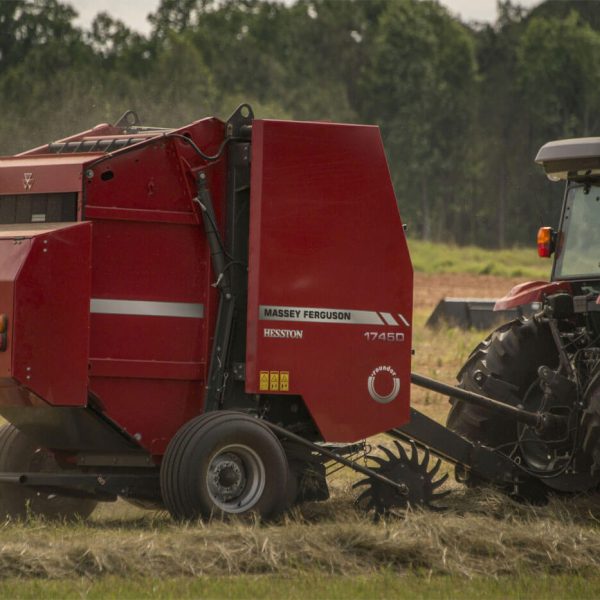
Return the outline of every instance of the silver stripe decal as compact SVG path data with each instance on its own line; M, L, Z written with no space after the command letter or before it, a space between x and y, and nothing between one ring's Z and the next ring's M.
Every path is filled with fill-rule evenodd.
M381 312L380 314L388 325L395 326L399 326L398 322L395 319L390 313Z
M103 299L92 298L90 302L90 312L100 314L114 314L125 315L148 316L176 317L183 318L194 318L201 319L204 315L204 304L194 303L166 302L135 300Z
M377 312L373 311L304 307L274 306L259 306L259 320L284 321L319 322L338 323L366 324L377 325L385 324Z
M408 327L410 327L410 323L407 320L402 314L398 314L399 317L404 324Z

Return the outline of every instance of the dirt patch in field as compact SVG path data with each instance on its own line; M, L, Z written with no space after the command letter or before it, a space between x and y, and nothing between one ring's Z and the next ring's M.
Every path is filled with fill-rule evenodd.
M524 282L524 278L509 278L486 275L456 274L433 274L415 273L414 288L414 305L416 310L426 308L433 309L443 297L495 298L499 298L505 295L513 286Z
M452 385L456 384L456 374L476 345L488 335L489 331L459 329L443 327L439 329L430 329L425 327L425 322L439 301L445 297L484 298L500 298L516 285L523 282L523 278L513 278L485 275L459 274L433 274L415 273L414 296L414 307L413 348L415 352L412 364L412 370ZM449 405L445 396L412 386L411 400L414 407L440 422L445 423Z

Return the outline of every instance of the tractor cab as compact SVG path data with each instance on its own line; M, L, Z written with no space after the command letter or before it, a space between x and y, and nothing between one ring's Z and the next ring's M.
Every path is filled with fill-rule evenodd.
M538 233L538 254L542 257L549 257L555 255L552 280L594 283L600 279L600 187L600 137L561 140L549 142L540 149L535 159L538 164L542 165L550 181L566 181L566 191L558 233L549 227L541 227Z

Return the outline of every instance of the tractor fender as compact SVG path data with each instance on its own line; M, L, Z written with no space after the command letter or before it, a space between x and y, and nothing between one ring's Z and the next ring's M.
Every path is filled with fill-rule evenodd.
M532 281L519 284L515 286L503 297L496 302L494 306L494 311L504 310L541 301L544 297L555 293L562 292L572 293L571 283L564 281L553 282L537 281Z

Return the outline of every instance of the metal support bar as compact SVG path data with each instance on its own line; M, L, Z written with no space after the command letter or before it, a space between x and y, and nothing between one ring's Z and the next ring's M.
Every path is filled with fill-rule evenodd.
M568 377L575 379L573 369L561 340L556 319L550 318L546 320L548 324L559 355L561 366Z
M197 176L197 186L198 196L193 200L200 206L206 238L210 249L212 266L216 276L217 280L215 285L221 289L225 297L229 297L231 293L229 282L229 278L226 267L225 246L216 223L216 217L212 200L206 181L206 176L204 172L199 172Z
M414 441L418 445L428 447L433 454L452 463L462 465L478 476L491 482L500 483L513 483L528 476L521 468L508 457L488 447L470 441L433 420L416 410L411 408L410 415L410 422L404 426L385 432L391 437L405 442Z
M221 395L229 347L235 305L230 282L230 275L227 269L225 246L216 224L216 218L212 199L206 181L205 173L200 172L197 177L197 183L198 197L193 200L200 206L207 242L210 248L212 267L217 279L215 284L221 292L217 317L215 338L213 342L209 370L206 387L205 412L218 409Z
M475 405L480 406L511 417L520 422L526 424L535 428L538 433L551 429L560 429L566 427L567 422L565 416L546 413L535 413L507 404L498 401L476 393L452 386L443 383L415 373L411 373L411 382L416 385Z
M367 467L363 466L319 445L309 441L302 437L289 431L284 428L269 422L263 421L270 429L280 437L285 437L305 446L317 452L326 457L352 469L366 476L374 478L397 489L400 494L405 495L409 492L406 484L400 484L382 475Z
M22 473L0 472L0 484L13 484L68 496L98 498L104 500L115 500L117 496L154 500L160 497L160 487L158 470L154 473L57 473L42 473L30 472Z

